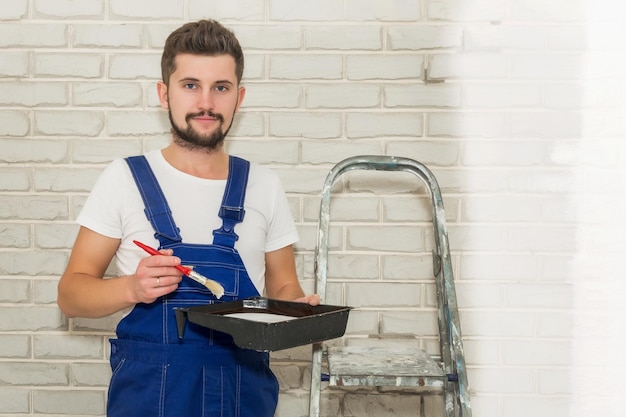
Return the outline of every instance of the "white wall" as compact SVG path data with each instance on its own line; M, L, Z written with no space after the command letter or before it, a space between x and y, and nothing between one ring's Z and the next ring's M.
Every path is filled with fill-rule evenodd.
M284 181L303 240L297 246L299 273L307 290L313 290L313 254L320 189L326 173L339 160L357 154L388 154L415 158L434 170L444 193L475 417L621 415L609 399L620 395L623 383L607 382L607 370L620 381L621 317L624 234L624 66L623 31L615 1L553 0L315 0L301 3L290 0L2 0L0 10L0 415L103 415L108 377L107 348L115 320L66 320L56 307L56 283L63 270L76 230L74 219L100 171L110 160L163 146L168 140L168 124L155 96L161 47L167 34L183 22L211 16L235 30L246 51L246 102L231 134L229 151L275 169ZM406 191L421 191L408 179L356 174L341 185L333 214L337 220L328 302L356 305L348 328L348 343L388 343L389 338L435 350L432 334L422 343L412 336L432 332L432 285L425 279L432 236L425 230L425 203ZM324 389L323 411L328 416L420 416L418 396L392 391L366 395ZM274 366L282 387L278 416L305 416L308 409L308 347L274 353ZM438 400L426 395L423 403L428 413L436 409ZM340 234L342 226L357 228Z

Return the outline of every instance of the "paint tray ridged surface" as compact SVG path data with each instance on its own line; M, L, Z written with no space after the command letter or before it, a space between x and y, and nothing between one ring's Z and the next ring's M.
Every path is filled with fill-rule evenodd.
M179 337L184 338L184 330L187 322L229 334L233 337L235 343L238 347L262 351L275 351L341 337L345 333L350 307L326 305L311 306L310 304L275 300L262 297L255 297L236 301L176 309L176 315Z

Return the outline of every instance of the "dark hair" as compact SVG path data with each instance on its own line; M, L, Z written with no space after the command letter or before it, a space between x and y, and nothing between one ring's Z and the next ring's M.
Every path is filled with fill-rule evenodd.
M169 35L165 43L161 61L162 80L165 84L169 86L169 78L176 68L175 59L178 54L187 53L199 55L207 55L211 56L224 55L230 55L235 59L237 81L240 82L243 74L244 64L244 56L240 45L233 32L227 29L219 23L213 20L201 20L194 22L186 23Z

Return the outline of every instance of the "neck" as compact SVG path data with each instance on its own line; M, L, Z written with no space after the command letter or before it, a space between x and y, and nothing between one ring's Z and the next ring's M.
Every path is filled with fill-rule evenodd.
M229 157L224 151L222 147L214 151L207 151L199 149L188 149L172 143L161 151L163 156L168 163L178 170L193 176L206 179L226 179L228 175L228 163Z

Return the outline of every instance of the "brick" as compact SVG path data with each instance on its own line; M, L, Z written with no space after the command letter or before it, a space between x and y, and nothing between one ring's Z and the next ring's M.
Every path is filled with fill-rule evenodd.
M244 71L243 76L243 81L252 80L260 80L266 78L266 68L265 59L264 55L260 54L247 54L246 58Z
M552 112L548 113L542 112L526 112L524 113L513 113L509 115L508 120L510 132L509 135L514 138L526 138L530 137L537 138L578 138L582 136L582 114L575 112Z
M328 260L328 275L336 279L350 280L351 279L377 279L378 277L379 265L378 258L366 255L352 255L330 254Z
M34 54L34 74L39 77L66 77L91 78L98 78L104 76L104 56L99 54L81 53L42 53L38 52Z
M68 161L69 144L64 140L46 139L35 139L29 138L27 139L0 139L0 146L3 147L3 151L0 155L0 161L11 163L60 163Z
M574 51L594 48L587 39L587 31L584 25L578 26L558 26L548 28L546 46L549 49L569 50ZM598 32L595 36L602 36L602 40L598 42L599 44L608 45L616 44L617 40L613 38L613 35L610 30L605 31L595 31Z
M372 335L374 334L378 334L379 330L378 312L353 310L350 313L345 335L364 334Z
M351 55L347 57L346 64L346 75L348 80L367 80L378 79L391 80L420 79L423 73L424 59L423 55L396 54L381 55Z
M56 304L57 300L58 290L58 279L38 279L33 282L33 302L39 305L48 304Z
M27 83L0 83L0 104L10 106L25 106L29 107L40 106L59 106L68 104L68 96L66 86L60 83L47 83L29 82Z
M77 363L75 362L71 364L71 385L79 387L108 387L111 376L111 368L109 364L105 362L101 363Z
M68 45L67 26L62 24L51 24L41 25L29 23L4 23L0 28L0 47L34 47L38 48L53 47L64 47Z
M300 193L318 195L328 171L323 169L312 169L308 168L296 169L275 168L274 170L279 176L287 193Z
M450 249L453 251L459 250L468 251L496 251L501 249L504 242L505 227L478 224L480 225L457 226L453 225L448 227L449 241Z
M266 128L266 121L263 113L253 112L249 112L241 112L235 116L234 122L229 133L229 137L256 137L265 136Z
M391 3L384 0L347 0L345 7L346 19L356 21L419 21L421 16L419 0L395 0Z
M516 338L533 337L535 330L535 314L532 312L514 312L499 310L491 310L489 311L465 311L460 315L460 319L463 336L471 338L476 337L505 338Z
M140 140L137 140L125 138L121 140L107 139L102 140L94 139L87 142L78 140L72 148L72 161L75 163L102 163L109 162L116 158L139 154L142 153L142 144Z
M87 332L107 332L112 335L114 332L117 324L123 316L121 313L117 313L103 318L94 319L90 318L74 318L72 321L72 330L76 331Z
M463 99L466 108L491 108L495 109L512 108L531 108L540 106L543 99L543 94L541 86L524 83L499 83L495 84L487 83L466 83L463 87Z
M0 246L4 248L28 248L31 242L30 235L30 229L29 225L20 223L16 224L6 223L0 223Z
M507 69L507 58L501 54L475 53L453 54L446 55L442 54L433 55L429 57L428 72L428 78L434 80L471 79L483 79L487 80L500 79L504 79L508 76Z
M307 141L302 142L301 148L302 156L302 162L315 164L332 163L337 163L348 157L354 156L355 141L337 141L329 142ZM371 142L365 143L358 143L359 149L363 154L381 154L380 144Z
M411 252L424 250L424 232L420 228L400 226L386 227L353 227L348 230L347 237L347 248L353 250L405 252ZM370 237L374 235L378 236L374 242Z
M135 136L161 134L169 132L171 128L168 118L167 113L163 111L136 111L130 112L112 111L108 113L107 127L109 135L114 137L119 136Z
M576 228L572 226L559 227L559 226L544 227L536 226L512 226L507 229L506 249L514 251L521 251L525 250L554 252L565 251L574 251L576 248Z
M379 86L364 84L330 84L328 85L313 85L305 88L305 107L309 109L350 108L375 108L380 106L381 97Z
M576 179L571 172L565 170L559 171L546 170L540 171L516 170L518 171L511 171L508 178L509 190L516 192L557 193L571 193L580 189L580 184L576 184Z
M150 20L155 19L169 19L182 20L184 17L184 0L139 0L132 2L127 2L123 0L108 0L109 11L111 19L121 20L138 19Z
M40 18L59 18L64 19L68 18L75 19L101 18L104 13L104 5L103 0L85 0L78 2L70 0L36 0L34 3L34 16Z
M0 20L4 21L15 20L20 20L26 17L28 13L28 0L16 0L11 2L4 5L0 11Z
M30 288L31 288L30 281L24 280L2 280L0 283L0 302L5 303L22 303L31 301Z
M470 196L462 200L461 212L462 220L471 223L480 223L487 222L491 223L506 222L538 222L541 218L542 201L540 197L511 195L512 196Z
M500 21L504 19L505 13L506 0L481 0L473 3L469 6L463 3L459 3L453 0L438 0L428 2L427 9L427 19L436 20L459 21L463 22L470 21Z
M143 25L144 27L147 47L150 49L162 50L164 46L166 40L169 35L181 25L173 23L147 22Z
M203 19L212 18L221 21L226 21L230 20L237 21L264 21L265 15L265 2L262 0L215 0L208 3L203 0L188 0L188 12L190 19Z
M51 307L29 306L28 308L7 306L8 307L0 307L2 314L0 321L0 328L3 332L20 331L67 330L67 320L56 307ZM3 270L2 274L7 274L2 267L5 257L3 253L0 259L0 270ZM22 256L22 261L29 261Z
M302 369L297 366L293 365L285 365L283 366L277 366L274 368L274 372L279 382L282 391L283 390L293 388L300 388L302 384Z
M250 141L244 140L231 140L228 145L229 153L254 161L260 164L298 164L298 159L299 145L297 141L283 141L279 143L280 153L275 149L276 142L254 140Z
M29 52L12 52L0 51L0 78L5 77L26 77L29 72Z
M502 350L503 361L505 365L520 366L572 366L572 358L570 342L566 341L527 341L517 340L515 341L503 341Z
M569 284L549 284L545 283L539 284L526 283L520 284L514 284L513 283L505 285L507 306L514 308L534 308L541 309L546 308L559 309L572 308L574 305L574 295L573 286Z
M25 136L29 133L30 123L28 113L23 111L7 110L3 110L0 114L0 136Z
M79 191L87 192L91 190L102 170L98 168L91 169L83 168L40 168L35 170L34 175L34 182L36 191L52 191L56 192Z
M1 387L0 390L0 413L30 413L30 391L27 389Z
M368 415L380 417L391 417L409 415L415 415L413 410L419 410L420 406L420 396L416 395L409 396L400 394L388 393L390 394L367 395L351 394L346 394L344 399L343 410L346 415L351 415L355 416L362 415Z
M510 9L510 18L514 20L520 20L525 21L532 20L558 22L567 22L584 20L586 10L584 1L577 0L575 1L559 0L547 3L540 0L525 0L523 1L517 1L512 3Z
M453 108L460 107L462 103L462 89L460 85L440 83L427 85L423 84L384 85L384 106L390 108L440 107L443 108Z
M332 0L319 0L314 3L302 2L295 5L289 0L274 0L269 5L269 19L277 21L334 21L342 19L344 15L343 8L343 4Z
M542 312L538 314L537 332L537 336L541 338L570 338L574 336L575 320L581 320L579 319L575 319L575 314L567 311L564 312L552 310L548 312Z
M387 146L387 153L393 155L401 155L404 157L413 159L429 166L453 166L458 164L460 157L460 144L453 142L439 142L423 141L417 142L412 139L407 141L398 141L390 142Z
M342 78L342 57L333 55L274 55L270 56L270 66L269 75L270 79L290 80L321 79L326 80L334 80Z
M497 51L504 50L544 50L548 28L536 25L523 25L516 26L510 25L476 25L468 27L464 30L465 40L465 49L470 51L491 50Z
M77 225L71 224L36 224L34 233L35 239L35 244L38 248L47 249L71 249L75 240L78 229Z
M34 350L34 358L39 359L101 359L104 354L103 349L102 336L90 335L84 336L80 335L35 335L33 340Z
M499 365L500 359L500 342L497 340L486 340L482 339L478 340L465 339L463 342L466 365L469 367L487 366L491 365L492 366Z
M70 391L66 390L34 390L32 394L33 398L33 409L35 413L48 414L81 415L105 415L105 391L100 391L74 390Z
M15 334L2 334L0 337L0 357L5 358L13 358L18 359L22 358L27 359L31 357L31 339L29 335ZM1 390L0 391L0 398L2 397ZM2 410L1 405L0 410Z
M389 312L381 314L381 334L391 337L396 336L414 336L418 337L431 335L438 335L438 327L436 313L433 311L427 312L417 311L419 312L412 311L410 312Z
M29 386L27 385L48 386L65 385L69 382L68 373L68 365L57 363L33 362L14 362L10 363L0 362L0 381L4 385Z
M0 219L10 219L14 220L19 219L24 220L28 219L35 220L67 220L68 216L67 197L63 196L28 195L29 196L11 195L2 197L2 204L0 206Z
M538 391L540 394L551 395L563 395L572 394L574 382L572 380L572 371L567 369L543 369L538 371L537 381L538 379Z
M66 253L50 252L19 252L15 253L7 252L2 252L0 255L0 274L36 276L49 275L59 275L63 273L67 257Z
M72 37L74 47L87 48L139 48L143 46L144 42L143 26L135 24L112 24L108 25L100 24L94 25L75 25Z
M22 168L13 169L11 168L0 168L0 190L5 191L28 191L30 188L30 170Z
M116 80L134 80L138 79L161 80L161 73L160 64L161 54L147 53L143 54L125 53L123 54L115 54L110 56L108 73L110 78Z
M425 256L419 255L388 255L382 256L382 277L386 280L409 280L430 279L434 276L432 258L430 254Z
M332 26L316 25L305 27L305 48L308 50L357 50L378 51L382 50L383 45L382 36L382 28L377 26L372 27L368 26L352 26L347 31L345 26Z
M429 136L442 137L470 137L495 138L504 136L505 128L506 124L504 115L500 113L490 113L468 112L464 113L449 112L447 113L427 113L428 125L427 133Z
M269 115L269 135L276 137L299 137L317 139L325 139L336 138L341 135L342 127L341 115L337 113L301 112L281 113L273 113Z
M517 54L509 56L510 78L522 80L577 80L582 79L585 74L585 64L587 58L583 53L564 54L542 53L528 53L526 54Z
M246 86L246 95L242 105L244 109L255 107L284 108L300 108L303 95L301 86L297 84L281 83L248 83Z
M348 113L346 120L346 134L348 138L366 138L396 136L403 136L414 137L423 135L423 117L422 113L416 113L376 112L378 113L370 112L366 113Z
M402 50L446 49L463 47L463 28L459 27L449 26L403 25L389 26L387 30L388 49L395 51Z
M532 394L534 390L534 377L532 369L500 368L494 369L473 369L471 373L472 389L476 389L480 392L488 392L492 394Z
M419 305L421 294L421 286L414 284L405 284L397 283L391 287L388 283L355 283L346 284L346 305L354 307L388 307L412 306Z
M234 32L238 39L244 51L252 49L269 50L299 50L302 46L302 29L297 26L285 26L281 25L261 26L243 26L234 27Z

